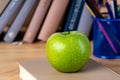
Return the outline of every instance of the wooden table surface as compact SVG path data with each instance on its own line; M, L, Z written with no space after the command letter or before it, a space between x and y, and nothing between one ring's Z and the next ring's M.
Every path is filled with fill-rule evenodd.
M43 42L38 42L31 44L25 43L21 45L14 45L9 43L1 42L0 43L0 80L20 80L19 73L19 68L17 62L18 61L27 60L37 58L45 57L45 43ZM91 58L106 66L110 68L119 74L120 74L120 60L118 59L112 60L108 60L96 58L95 57L91 55Z

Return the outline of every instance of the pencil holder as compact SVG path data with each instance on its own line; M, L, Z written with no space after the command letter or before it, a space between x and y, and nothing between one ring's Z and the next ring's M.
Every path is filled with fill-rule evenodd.
M104 19L96 18L92 18L94 23L93 38L93 55L100 58L109 59L115 59L120 58L120 19Z

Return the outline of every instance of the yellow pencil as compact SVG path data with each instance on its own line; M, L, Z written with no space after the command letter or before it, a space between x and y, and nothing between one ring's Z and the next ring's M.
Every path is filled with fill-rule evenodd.
M91 11L90 7L86 4L85 3L86 7L90 13L93 17L96 17L92 10Z

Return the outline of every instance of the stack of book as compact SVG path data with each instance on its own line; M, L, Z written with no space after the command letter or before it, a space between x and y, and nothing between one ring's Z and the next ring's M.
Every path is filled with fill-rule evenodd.
M10 43L16 41L16 38L22 27L25 22L25 21L29 16L32 10L35 9L29 23L22 38L23 38L22 41L24 42L31 43L35 41L36 39L44 41L48 41L46 40L50 37L49 36L56 32L59 28L62 22L63 23L65 24L62 24L61 31L68 31L77 30L87 35L88 36L91 29L92 21L90 16L91 16L87 10L85 6L85 4L84 0L10 0L8 4L7 4L5 8L2 12L0 18L0 35L1 35L7 25L11 20L12 19L11 25L10 26L6 32L4 37L3 40ZM37 4L35 3L38 3L36 7L36 8L33 7ZM85 20L88 24L84 24Z

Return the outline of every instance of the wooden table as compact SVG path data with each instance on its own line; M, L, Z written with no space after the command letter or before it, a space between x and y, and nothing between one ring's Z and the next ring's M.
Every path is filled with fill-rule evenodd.
M0 80L20 80L19 73L19 68L17 62L18 61L27 60L37 58L45 57L45 43L43 42L38 42L31 44L25 43L21 45L14 45L9 43L1 42L0 43ZM119 59L115 60L107 60L96 58L95 57L91 55L91 58L106 66L110 68L119 74L120 74L120 61Z

